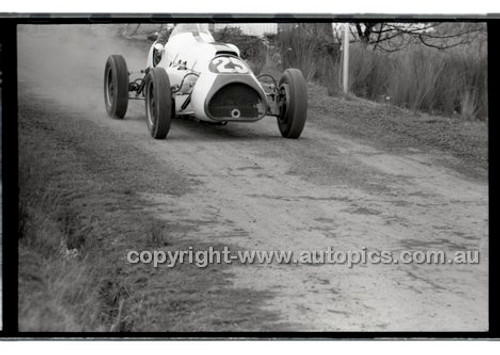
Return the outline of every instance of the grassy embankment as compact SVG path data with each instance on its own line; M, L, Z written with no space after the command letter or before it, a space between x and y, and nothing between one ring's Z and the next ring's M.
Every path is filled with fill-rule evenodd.
M126 262L126 253L130 250L187 250L190 245L204 251L209 245L191 237L203 226L203 222L167 220L158 217L153 210L158 207L140 197L142 193L163 193L170 196L173 209L177 199L197 186L196 181L191 181L162 166L155 159L131 144L130 138L96 125L78 114L66 112L57 104L21 95L19 115L20 172L19 289L19 322L21 331L199 331L264 330L267 322L275 320L274 315L261 311L258 306L269 295L257 291L231 288L231 273L227 266L215 265L200 269L193 265L182 265L172 269L147 265L131 265Z
M350 45L349 76L349 85L350 93L370 100L386 102L412 111L471 120L485 120L488 114L487 109L487 51L486 44L478 41L445 50L439 50L421 45L416 45L391 53L380 52L356 43ZM283 67L296 67L302 70L307 79L317 81L327 87L330 95L339 95L341 91L341 82L342 58L338 48L331 43L325 43L321 37L315 37L300 28L291 27L288 31L284 31L274 38Z

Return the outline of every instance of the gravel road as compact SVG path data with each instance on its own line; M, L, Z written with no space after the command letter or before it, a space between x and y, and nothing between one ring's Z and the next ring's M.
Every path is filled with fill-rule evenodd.
M419 265L415 264L359 265L349 268L344 265L250 265L243 267L226 266L232 275L232 288L246 288L269 292L272 296L261 303L260 309L278 314L275 331L281 323L296 331L483 331L488 329L488 187L485 179L473 178L442 162L458 162L452 154L418 144L396 151L355 136L331 129L318 118L324 111L311 106L307 125L300 140L286 140L280 137L275 119L267 118L253 124L229 124L225 126L211 126L191 120L174 120L167 140L154 141L147 132L142 102L132 102L124 121L107 118L103 103L102 78L107 55L124 54L130 70L142 69L146 56L145 45L115 37L110 26L37 26L20 28L18 37L19 93L24 102L53 102L61 111L97 126L104 132L114 132L126 138L126 144L151 156L154 162L183 176L192 187L189 192L177 197L159 190L141 191L140 195L150 210L170 223L197 223L201 226L189 238L204 244L228 244L242 250L327 250L330 246L336 250L440 250L452 252L459 250L480 250L480 263L476 265ZM51 113L40 109L41 118ZM130 240L130 249L134 249L134 241Z

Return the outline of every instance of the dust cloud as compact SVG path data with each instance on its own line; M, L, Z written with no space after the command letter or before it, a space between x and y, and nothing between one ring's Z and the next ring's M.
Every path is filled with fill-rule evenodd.
M84 110L88 113L101 115L106 113L103 101L103 76L105 64L108 56L112 54L122 54L126 59L129 72L144 69L149 45L148 41L126 40L119 36L120 28L125 25L19 25L18 30L18 71L19 93L27 89L35 95L55 100L58 104L77 111Z

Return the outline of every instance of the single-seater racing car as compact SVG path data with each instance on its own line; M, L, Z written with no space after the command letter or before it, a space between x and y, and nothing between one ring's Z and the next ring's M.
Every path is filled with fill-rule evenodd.
M122 55L112 55L107 59L104 75L104 100L108 116L121 119L125 116L129 99L145 100L147 123L151 136L157 139L164 139L169 131L172 119L177 116L193 116L199 120L223 124L230 122L254 122L266 116L275 116L282 136L286 138L297 138L301 135L306 121L307 111L307 94L305 81L300 69L286 69L278 82L270 75L255 75L240 55L239 49L233 44L217 43L209 32L207 24L177 24L173 30L162 52L154 43L148 53L146 68L141 70L138 78L131 79L134 73L129 73L125 59Z

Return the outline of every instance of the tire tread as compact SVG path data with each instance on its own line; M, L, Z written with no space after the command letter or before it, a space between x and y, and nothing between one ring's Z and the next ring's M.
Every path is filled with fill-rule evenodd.
M106 62L105 75L107 75L108 70L111 66L112 74L112 79L116 88L116 97L110 108L106 102L106 108L109 115L114 118L123 119L126 113L128 106L128 70L126 62L123 56L119 55L111 55ZM107 88L105 87L105 91L104 95L106 95ZM106 85L106 79L105 77L104 85Z
M290 93L290 98L287 98L287 109L285 113L286 117L285 122L281 122L278 117L278 126L283 137L288 138L295 139L299 138L304 128L307 117L307 89L305 80L300 70L293 68L289 68L284 71L279 83L280 85L284 83L288 84Z

